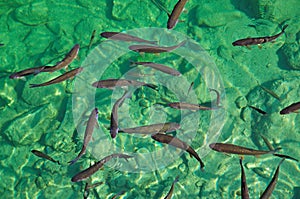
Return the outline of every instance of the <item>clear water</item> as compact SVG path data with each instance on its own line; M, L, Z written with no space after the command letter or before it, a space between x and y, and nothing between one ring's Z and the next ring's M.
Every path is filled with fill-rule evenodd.
M280 115L279 110L299 100L299 62L299 6L297 0L285 1L271 1L261 0L244 3L235 0L217 1L188 1L177 25L172 31L166 30L167 14L150 1L115 0L111 1L26 1L0 1L0 43L4 44L0 49L1 90L0 95L1 120L0 153L1 174L0 188L1 198L83 198L85 182L71 183L72 176L111 153L124 153L134 155L134 160L113 160L87 180L91 183L105 182L90 191L89 198L110 198L122 191L126 192L119 198L163 198L168 192L175 178L179 175L179 181L174 187L173 198L240 198L240 172L239 157L235 155L229 156L210 150L208 144L215 142L224 142L262 150L268 150L260 135L266 136L274 147L282 147L280 152L299 159L299 114ZM157 91L143 86L134 90L131 99L127 99L119 109L119 128L124 128L170 121L180 123L181 129L172 134L190 144L205 162L205 171L201 172L199 163L187 153L153 140L148 136L120 134L113 141L109 135L110 114L114 102L123 94L123 90L95 89L89 85L96 80L109 78L123 78L137 80L158 85ZM41 65L53 65L62 59L76 42L81 46L78 57L68 68L84 67L84 72L73 80L45 87L29 88L29 84L44 82L62 74L65 70L29 76L24 79L8 79L10 73ZM271 180L280 159L271 155L257 157L245 157L244 163L250 197L258 198ZM105 31L124 31L144 39L157 41L161 46L173 46L188 38L189 43L171 53L151 54L142 55L128 50L130 43L108 41L98 35ZM300 184L299 163L287 160L281 166L277 185L271 198L300 198ZM75 158L81 149L86 120L94 106L99 108L99 128L95 129L92 140L85 155L70 167L67 162ZM214 111L181 111L165 107L168 102L179 101L202 104L217 100L215 95L209 88L220 90L222 109ZM242 38L274 35L281 31L282 24L288 24L287 32L274 42L248 48L232 46L231 42ZM176 77L140 66L131 68L130 61L152 61L170 66L180 71L184 75ZM60 161L62 166L38 157L30 153L33 149L42 151ZM177 0L161 0L162 5L171 11ZM246 105L251 105L266 111L268 115L262 115ZM97 32L90 49L88 47L93 29ZM277 94L280 100L263 90L261 85ZM194 85L189 95L187 92L192 81Z

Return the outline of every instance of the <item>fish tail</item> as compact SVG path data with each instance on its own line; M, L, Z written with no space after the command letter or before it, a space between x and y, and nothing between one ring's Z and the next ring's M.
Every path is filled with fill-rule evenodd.
M283 148L279 147L278 148L274 148L276 149L270 151L271 154L273 154L277 152Z
M30 84L29 87L32 88L39 87L41 85L39 84Z
M68 162L70 166L71 165L74 164L76 161L77 163L77 161L81 156L82 155L78 155L76 158Z
M60 165L62 164L58 161L56 161L58 165Z
M135 61L131 60L129 60L130 64L130 67L136 66L137 65Z
M177 183L179 180L179 176L176 176L175 181L174 179L174 183Z
M284 25L282 29L282 33L285 33L285 29L289 26L288 25L289 24Z

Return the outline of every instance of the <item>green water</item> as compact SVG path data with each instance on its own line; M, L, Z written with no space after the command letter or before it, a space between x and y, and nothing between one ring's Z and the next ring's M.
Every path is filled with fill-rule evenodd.
M212 142L227 142L255 149L268 150L259 134L268 138L275 147L283 147L280 152L299 159L299 114L280 115L279 110L299 100L299 77L300 61L299 50L300 28L299 20L300 8L297 0L283 1L258 0L241 3L237 0L215 1L188 1L178 23L173 32L166 30L167 14L159 9L149 0L141 1L125 0L101 1L68 0L56 1L12 0L0 2L0 44L0 70L1 84L0 99L1 117L0 190L1 198L83 198L85 182L71 183L71 178L77 173L112 152L120 152L139 155L138 161L112 161L88 180L93 183L100 182L105 183L90 191L89 198L111 198L121 191L126 191L120 198L162 198L167 194L174 179L179 175L179 181L175 186L173 198L240 198L240 169L238 156L229 156L209 150L208 144ZM179 122L182 128L175 135L191 144L205 163L205 172L201 171L198 162L187 154L175 149L153 141L149 136L119 134L113 142L109 137L110 114L113 103L124 93L120 88L115 91L85 87L97 79L116 78L131 78L159 85L157 91L144 86L134 91L131 99L126 99L119 111L119 123L122 128L168 121ZM159 45L174 46L187 37L194 40L203 50L188 45L172 53L163 53L159 55L142 55L127 51L116 57L118 50L98 34L105 31L127 31L146 39L159 41ZM78 57L70 66L71 70L82 65L86 72L74 80L39 88L29 88L29 84L44 82L63 74L65 70L29 76L24 79L8 79L10 73L40 65L53 65L62 59L76 42L81 46ZM273 156L268 155L259 157L245 157L244 162L250 198L258 198L271 180L280 159ZM299 163L287 160L281 166L277 185L271 198L300 198L300 184ZM179 111L162 105L171 101L187 101L195 103L215 101L215 94L208 91L211 86L221 92L221 104L224 108L217 111ZM94 130L94 138L85 155L72 166L66 163L76 157L81 149L85 123L94 106L99 108L99 128ZM285 34L279 37L276 42L263 44L261 48L254 46L249 49L245 47L233 47L231 43L237 39L278 34L283 24L289 24ZM129 60L140 61L154 61L171 66L184 74L179 78L167 75L142 67L129 67ZM62 166L35 156L31 153L32 149L41 150L62 163ZM171 11L177 0L160 0L162 4ZM269 114L262 115L247 106L247 104L260 108ZM260 85L274 92L280 97L280 101L262 89ZM92 47L88 47L93 29L97 32ZM189 84L195 81L191 95L186 95ZM132 77L142 73L142 77Z

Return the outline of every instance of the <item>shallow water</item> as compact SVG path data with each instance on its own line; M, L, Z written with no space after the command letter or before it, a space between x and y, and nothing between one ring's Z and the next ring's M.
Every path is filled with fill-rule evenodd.
M217 1L188 1L177 25L172 31L165 28L169 16L151 1L116 0L95 2L80 0L58 1L13 1L0 3L0 44L0 77L2 81L0 96L1 119L0 154L1 174L0 191L2 198L83 198L85 182L71 183L71 178L77 173L97 161L112 153L126 153L135 157L127 160L112 160L86 181L92 183L105 182L90 191L89 198L110 198L122 191L126 192L119 198L163 198L168 192L175 178L179 175L179 181L175 186L172 198L240 198L240 174L239 157L235 155L228 156L211 150L208 145L213 142L224 142L262 150L269 150L260 135L267 137L273 146L282 148L279 152L299 159L299 114L280 115L279 111L289 105L299 101L299 62L299 42L300 26L297 17L300 11L297 0L285 2L260 0L243 3L235 0ZM187 153L152 140L149 135L119 134L114 141L109 136L110 115L113 104L125 92L121 88L113 90L95 88L90 86L94 81L108 78L125 78L154 84L158 86L156 90L146 87L132 88L132 95L119 109L119 126L123 128L166 122L180 122L181 128L172 134L190 144L205 163L205 171L201 172L199 162ZM65 69L51 73L43 73L23 79L8 79L11 73L36 66L57 64L77 42L81 46L78 58L71 63L68 70L82 66L85 70L73 80L45 87L29 88L29 84L45 82L64 73ZM271 180L280 159L271 155L256 157L245 157L244 163L250 197L258 198ZM173 46L187 39L186 44L169 53L153 54L138 54L127 49L132 43L106 40L98 35L105 31L124 31L147 40L156 41L162 46ZM281 165L277 185L271 198L299 198L300 180L299 163L288 160ZM96 106L99 110L99 128L95 128L92 141L88 146L86 154L70 167L67 162L75 158L81 149L85 125L91 111ZM221 93L221 109L210 111L175 110L165 105L170 102L179 101L203 104L215 103L216 95L208 89L212 87ZM243 38L276 35L284 23L289 25L285 33L274 42L248 48L232 46L233 41ZM152 61L170 66L181 72L182 76L176 77L141 66L130 66L130 61ZM60 161L61 165L35 156L31 153L33 149L39 150ZM162 5L171 11L177 0L161 0ZM264 116L247 105L259 108L267 112ZM97 32L89 50L89 44L93 29ZM187 93L191 82L194 82L191 92Z

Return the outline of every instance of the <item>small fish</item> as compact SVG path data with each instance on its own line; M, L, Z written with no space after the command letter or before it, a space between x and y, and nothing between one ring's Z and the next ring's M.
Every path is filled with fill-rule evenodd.
M66 80L72 78L81 72L82 72L83 68L82 67L78 67L80 68L77 68L73 70L67 72L62 75L55 78L47 82L39 84L30 84L30 88L32 88L46 86L53 84L56 84Z
M36 75L42 71L44 71L42 70L46 67L44 66L39 66L41 67L36 67L27 69L14 73L9 76L10 79L16 79L29 75L34 74L32 75Z
M278 157L288 159L293 160L297 162L299 162L299 160L290 156L287 155L274 153L273 155Z
M231 144L223 143L212 143L208 146L212 149L216 151L231 154L248 155L253 155L255 156L267 154L273 154L281 148L278 148L273 151L271 151L257 150L244 147Z
M4 46L4 44L0 43L0 46Z
M95 37L96 30L93 30L90 40L88 47L89 50L91 46Z
M99 182L92 184L88 184L86 187L86 189L92 189L103 184L103 182Z
M220 94L217 90L213 89L210 88L209 90L210 92L213 91L215 92L217 96L216 101L216 106L219 106L220 104Z
M193 81L190 85L189 89L188 90L187 95L188 95L193 87L194 83Z
M119 87L136 86L145 86L149 87L153 89L155 89L158 87L155 85L146 83L133 80L119 79L105 79L107 80L102 80L94 82L92 85L94 87L99 88L103 88L114 89L115 87Z
M114 105L113 106L111 114L110 129L110 133L112 138L115 138L118 133L119 129L118 122L118 109L121 105L125 99L126 98L130 96L131 94L131 92L125 91L122 97L116 101Z
M262 138L270 151L274 151L275 149L273 146L265 136L261 135Z
M74 164L81 156L85 154L86 150L87 147L92 137L93 131L94 131L94 127L98 124L98 110L99 109L95 108L94 109L91 113L88 120L86 129L85 131L83 145L81 150L77 157L69 162L67 162L71 164L70 165Z
M282 159L279 164L271 181L263 193L260 197L260 199L266 199L270 198L271 195L276 185L278 179L280 166L285 159Z
M105 165L104 164L114 158L123 158L127 160L128 158L132 158L133 156L122 154L114 154L107 156L88 168L80 172L74 176L72 177L71 181L74 182L78 182L84 180L88 178L95 173L101 168Z
M112 197L111 199L115 199L124 194L126 192L123 190L121 191Z
M173 182L171 187L168 193L164 198L165 199L171 199L173 194L175 184L179 181L179 176L177 176Z
M126 133L133 134L131 133L142 134L150 134L162 132L171 132L176 130L180 128L180 124L176 123L170 122L168 123L161 123L149 125L136 127L132 128L121 129L120 128L119 133Z
M182 12L186 3L187 3L187 0L179 0L172 11L172 12L169 16L169 18L167 24L167 28L170 29L174 28L176 25L178 21L178 19Z
M260 37L250 38L241 39L236 41L231 44L234 46L245 46L261 44L268 42L274 41L276 39L283 34L285 30L288 26L289 25L285 25L282 29L283 30L279 33L273 36Z
M256 107L249 105L247 106L249 107L264 115L268 114L264 111Z
M174 103L169 103L168 106L172 107L170 108L180 109L197 110L215 110L221 107L210 107L202 106L198 104L193 104L181 102L172 102Z
M162 64L159 64L151 62L132 62L132 64L139 65L141 65L153 68L160 71L165 73L168 74L175 76L181 76L182 74L178 71L170 67L166 66Z
M188 145L184 142L177 138L166 134L165 134L158 133L151 136L152 138L153 139L159 142L169 144L173 146L181 149L186 151L192 156L196 158L199 161L202 171L204 167L204 163L203 162L195 151L192 147Z
M136 42L152 44L157 44L157 41L150 41L142 39L138 37L123 33L117 32L104 32L100 34L101 37L102 35L102 37L114 40L127 41L132 42Z
M286 107L280 111L280 113L281 115L286 114L292 113L298 111L300 108L300 102L295 102L297 103L294 103Z
M129 46L129 49L136 52L143 53L158 53L169 52L174 50L182 46L187 42L185 41L183 41L177 45L168 47L158 46L141 45L135 45Z
M249 193L246 181L246 177L243 166L242 162L242 158L240 159L241 173L241 187L242 199L249 199Z
M261 88L266 92L275 98L279 101L281 101L281 99L276 93L271 90L266 88L267 87L260 86L260 88Z
M53 66L45 66L45 68L41 71L44 72L53 72L61 69L68 66L77 56L79 51L80 46L79 44L75 44L73 47L64 58L63 60L57 63Z
M31 150L32 153L39 157L44 158L60 165L60 162L55 160L46 154L44 154L44 153L37 150Z

